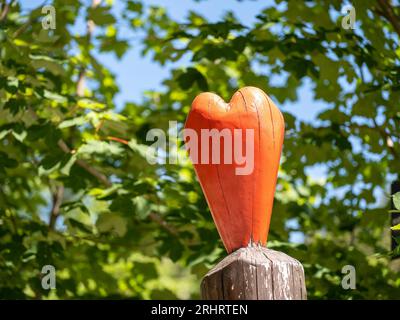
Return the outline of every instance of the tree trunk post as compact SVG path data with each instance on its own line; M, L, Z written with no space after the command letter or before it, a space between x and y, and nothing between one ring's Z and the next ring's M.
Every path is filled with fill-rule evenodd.
M235 251L225 258L206 274L201 283L201 295L203 299L208 300L306 300L307 298L305 283L305 279L303 267L299 261L281 252L273 250L260 246L249 246Z

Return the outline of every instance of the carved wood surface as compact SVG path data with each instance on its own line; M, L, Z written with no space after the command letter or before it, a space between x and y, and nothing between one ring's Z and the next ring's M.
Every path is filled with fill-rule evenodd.
M284 129L285 125L282 113L269 97L260 89L253 87L243 87L235 93L229 103L225 103L218 95L208 92L199 94L194 100L185 125L185 130L190 130L196 134L185 140L192 161L219 233L226 249L230 253L253 242L265 245L267 241L281 152L284 138ZM214 138L201 139L204 133L214 129ZM243 155L243 159L237 159L235 154ZM224 154L230 158L227 162ZM234 151L239 146L239 152ZM214 162L214 155L218 161ZM243 170L246 166L250 170ZM240 138L240 142L235 136Z
M293 258L281 252L273 250L260 246L251 246L237 250L220 262L211 270L207 274L202 280L201 289L202 298L210 300L303 300L307 299L305 283L304 271L300 262Z

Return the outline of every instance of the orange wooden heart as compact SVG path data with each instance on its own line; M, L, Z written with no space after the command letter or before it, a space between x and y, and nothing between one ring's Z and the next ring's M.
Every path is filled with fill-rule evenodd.
M212 93L203 93L197 96L194 100L185 125L185 130L191 131L197 134L198 140L197 146L190 145L189 154L194 164L195 170L211 211L213 218L226 249L229 253L241 247L245 247L252 243L265 245L267 240L280 158L284 136L284 120L280 111L263 91L254 87L244 87L234 94L228 105L220 97ZM220 140L220 145L212 145L218 140L203 139L202 134L208 130L216 129L220 132L231 133L232 144L230 148L226 148L229 144L229 138L221 134L224 138ZM236 158L235 142L240 150L241 143L241 154L246 160ZM216 161L211 157L220 151L220 162ZM193 136L186 140L187 147L192 142ZM236 136L240 132L241 140L235 140ZM251 157L254 157L253 167L251 167ZM249 149L253 144L253 152ZM231 163L229 159L229 153L232 159Z

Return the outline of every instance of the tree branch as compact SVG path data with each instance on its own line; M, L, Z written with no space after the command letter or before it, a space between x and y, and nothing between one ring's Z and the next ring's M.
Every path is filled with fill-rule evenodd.
M393 7L390 2L391 1L385 0L377 0L381 10L376 10L376 12L388 20L398 35L400 36L400 19L395 13Z
M170 225L158 214L154 212L152 212L149 214L149 218L154 222L158 224L173 236L178 236L179 233L177 229L176 229Z
M17 38L23 33L24 33L29 26L38 21L38 18L34 19L32 17L28 17L30 18L23 24L14 32L12 36L13 38ZM42 2L43 3L36 8L40 8L42 7L46 4L46 0Z
M49 224L49 228L50 230L54 230L55 224L57 219L59 215L61 205L63 200L64 192L64 186L63 185L59 186L58 186L53 194L53 203L52 208L50 214Z
M374 127L366 125L359 124L355 124L353 123L345 126L350 129L365 129L373 131L378 131L384 141L385 144L388 150L393 156L396 159L400 159L400 156L398 152L394 149L394 145L393 140L391 135L387 133L385 129L378 125L378 124L375 119L372 119L374 123Z
M86 74L87 71L85 66L82 66L79 72L77 82L76 91L76 95L79 97L83 97L84 95L85 86ZM92 37L93 31L94 33L95 24L92 20L88 20L86 26L87 26L86 30L87 30L86 36L87 40L87 47L89 48ZM101 1L102 0L92 0L91 7L95 8L100 5ZM72 108L71 112L73 112L77 109L77 105L76 105ZM89 49L88 49L88 55L89 53Z
M4 6L3 5L0 13L0 22L3 22L6 18L10 9L10 4L12 3L5 1Z
M106 176L83 160L77 159L75 163L92 175L97 178L98 181L102 183L105 187L109 188L113 185ZM166 222L160 215L152 211L149 215L150 220L151 220L159 225L172 235L177 236L179 234L178 230L173 227ZM66 153L71 153L73 152L66 144L63 140L59 140L58 143L59 147Z
M49 227L51 230L54 229L59 213L60 207L62 203L64 191L64 186L62 185L57 188L53 195L53 205L50 216L49 223ZM102 174L82 160L78 159L76 163L94 176L101 181L109 188L112 184L107 178L107 177ZM85 83L85 73L86 71L84 67L80 72L78 78L76 90L76 94L80 97L84 95ZM71 150L61 138L58 142L58 146L66 153L72 153ZM90 42L91 37L94 27L94 22L89 20L88 25L87 32L88 42ZM92 7L96 7L102 0L92 0Z
M113 185L106 176L83 160L77 159L75 163L93 176L97 178L97 180L105 186L105 187L109 188ZM179 232L175 228L170 225L158 214L152 211L149 215L150 220L158 224L167 231L174 236L178 236ZM78 78L76 90L76 94L80 97L84 95L85 83L86 69L82 68L79 73ZM90 41L94 30L95 24L90 19L87 24L87 32L88 44ZM71 153L73 152L61 138L58 142L58 146L66 153ZM101 0L92 0L92 7L96 7L100 4ZM111 140L116 140L114 139L111 136Z
M399 156L399 155L394 148L393 140L391 136L387 133L385 129L378 125L378 124L375 119L373 119L374 125L376 129L377 129L381 136L388 149L395 159L400 159Z
M112 186L112 184L105 175L93 167L89 165L86 161L79 159L77 159L75 163L92 175L97 178L100 182L108 188ZM58 146L66 153L73 153L73 152L61 138L58 142Z

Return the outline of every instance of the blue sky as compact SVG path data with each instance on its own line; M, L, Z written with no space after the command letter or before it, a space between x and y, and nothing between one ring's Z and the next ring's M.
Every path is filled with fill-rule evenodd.
M168 78L170 68L179 66L179 64L167 64L167 66L161 66L151 60L151 56L142 57L140 43L134 41L132 47L120 61L112 54L96 54L100 61L110 69L116 76L120 91L115 100L118 109L121 108L126 101L141 101L144 91L152 89L160 89L163 79ZM255 1L217 0L212 0L196 2L192 0L144 0L146 6L155 5L164 6L172 17L183 22L191 9L213 21L217 21L229 10L233 11L234 13L244 25L250 25L256 21L256 17L262 9L274 2L270 0ZM294 103L289 103L278 106L284 110L292 113L301 119L309 121L313 120L319 111L326 107L325 103L314 100L309 81L299 90L299 100ZM43 0L21 0L24 10L28 10L43 4ZM114 9L117 14L123 8L123 1L119 0L114 0ZM81 33L85 28L83 21L78 21L76 26L73 31ZM81 0L89 6L92 0ZM46 2L50 4L51 0Z

